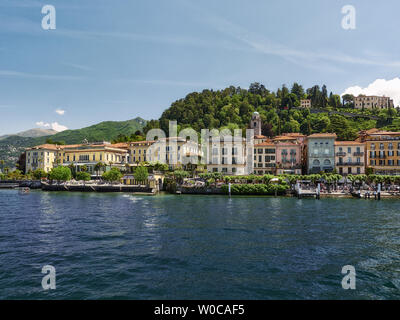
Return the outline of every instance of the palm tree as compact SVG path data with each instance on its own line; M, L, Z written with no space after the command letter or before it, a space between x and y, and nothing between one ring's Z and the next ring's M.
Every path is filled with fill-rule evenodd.
M101 175L99 174L101 169L105 167L105 164L101 162L98 162L94 167L95 172L96 170L97 176Z

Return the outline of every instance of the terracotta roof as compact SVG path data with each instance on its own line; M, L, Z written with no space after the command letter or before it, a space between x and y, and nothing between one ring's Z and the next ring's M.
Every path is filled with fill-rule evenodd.
M364 143L357 141L335 141L335 145L364 145Z
M269 141L266 141L259 144L256 144L255 147L260 147L271 146L275 147L275 144Z
M274 140L279 140L277 141L282 140L298 140L294 137L288 136L278 136L273 139Z
M256 135L255 134L254 139L266 139L267 137L263 135Z
M139 141L131 142L128 144L132 145L145 144L152 144L156 142L157 141L151 140L153 141Z
M396 132L382 131L376 131L378 132L370 133L370 135L400 135L400 132Z
M310 135L306 138L337 138L337 135L334 133L316 133L314 134Z
M128 143L124 143L126 142L122 143L116 143L111 145L112 147L121 148L128 148Z
M283 133L282 136L297 137L305 137L307 136L300 133Z
M29 148L26 149L28 150L41 149L56 150L60 149L58 145L50 144L44 144L36 146Z

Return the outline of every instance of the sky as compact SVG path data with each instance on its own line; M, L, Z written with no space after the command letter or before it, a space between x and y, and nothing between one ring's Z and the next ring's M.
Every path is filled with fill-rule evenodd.
M231 85L246 88L253 82L259 82L274 91L283 84L290 86L296 81L306 87L326 84L329 91L340 94L345 92L392 95L398 105L400 100L400 44L397 38L400 22L398 18L400 2L396 0L375 1L371 0L217 0L167 0L128 1L124 0L0 0L0 135L18 132L37 127L52 128L58 131L81 128L107 120L125 120L141 117L148 120L160 118L162 112L178 99L185 97L188 93L205 89L221 89ZM56 10L56 30L42 29L42 6L52 4ZM352 4L356 11L355 29L344 29L342 7Z

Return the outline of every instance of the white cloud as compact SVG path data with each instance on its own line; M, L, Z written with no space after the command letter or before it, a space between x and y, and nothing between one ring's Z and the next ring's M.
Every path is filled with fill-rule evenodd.
M345 94L351 94L357 96L361 94L368 95L373 95L384 96L392 98L396 107L400 104L400 78L397 77L391 80L378 79L371 83L367 87L363 88L359 86L355 86L347 88L342 94L342 96Z
M56 109L55 112L60 115L64 115L65 114L65 110L60 109Z
M50 128L58 132L64 131L68 129L67 127L58 123L59 122L46 123L42 121L38 121L40 122L36 122L36 125L43 128L50 129Z
M36 125L40 127L46 128L50 128L50 124L49 123L45 123L42 121L38 121L40 122L36 122Z

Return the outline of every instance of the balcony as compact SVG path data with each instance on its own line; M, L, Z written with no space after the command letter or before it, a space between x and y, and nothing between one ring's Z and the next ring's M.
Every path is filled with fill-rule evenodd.
M354 151L353 156L358 157L360 157L364 156L364 152L355 152Z
M364 166L364 163L362 162L340 162L336 163L336 166Z
M346 152L338 152L337 151L336 156L342 157L346 156Z

